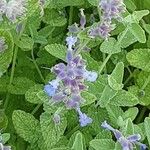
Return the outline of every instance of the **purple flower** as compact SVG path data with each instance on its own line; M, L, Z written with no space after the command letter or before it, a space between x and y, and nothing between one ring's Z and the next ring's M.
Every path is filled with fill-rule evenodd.
M142 137L138 134L131 135L127 137L124 137L120 131L116 129L115 129L109 125L106 121L104 121L101 126L104 128L113 132L117 140L121 145L122 146L122 150L133 150L135 144L141 147L139 148L142 150L146 150L147 146L146 145L139 142L141 138Z
M20 17L24 16L26 12L27 9L26 8L27 1L25 0L11 0L7 3L5 13L7 18L12 22L14 22L12 23L16 22L17 18Z
M76 45L75 44L77 41L77 37L70 36L66 38L66 40L68 47L69 50L72 50L72 47Z
M77 109L76 109L79 115L79 119L80 125L82 127L88 126L87 125L92 123L94 121L84 113L83 114L78 106Z
M84 28L86 24L86 17L84 13L84 9L80 9L80 15L81 13L80 21L81 29L85 29Z
M5 38L4 37L0 37L0 52L1 52L5 51L8 47L9 46L5 44Z
M84 73L84 78L88 81L92 82L96 81L96 80L98 76L99 75L95 72L89 71L86 70Z
M76 23L68 27L68 29L70 33L75 33L79 32L79 28L77 24Z

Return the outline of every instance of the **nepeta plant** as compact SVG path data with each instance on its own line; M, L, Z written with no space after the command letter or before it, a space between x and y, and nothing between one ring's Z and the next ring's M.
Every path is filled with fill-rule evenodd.
M32 0L0 0L0 134L0 149L5 150L140 150L145 150L150 148L150 121L149 112L150 100L150 65L149 61L150 55L150 21L149 10L150 6L149 1L135 0Z

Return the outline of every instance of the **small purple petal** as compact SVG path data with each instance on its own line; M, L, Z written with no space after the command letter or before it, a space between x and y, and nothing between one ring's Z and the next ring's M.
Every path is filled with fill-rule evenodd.
M101 126L102 127L105 129L112 131L116 130L108 124L107 121L104 121Z
M80 24L82 29L84 29L84 28L86 24L86 17L84 13L84 9L80 9L81 16L80 19Z
M86 71L84 73L84 78L88 81L92 82L96 81L96 80L98 76L98 74L96 72Z
M141 138L140 134L134 134L136 135L131 135L127 137L127 141L128 140L132 142L139 141Z
M69 50L72 50L72 46L75 46L75 44L77 41L77 37L70 36L66 38L66 40L68 47Z
M54 114L53 119L54 123L56 124L60 124L61 119L59 114Z
M76 109L79 114L79 118L80 126L83 127L87 126L87 125L92 123L94 121L84 113L81 112L80 108L78 108Z
M69 62L73 59L73 55L71 50L69 50L68 49L66 58L67 62Z

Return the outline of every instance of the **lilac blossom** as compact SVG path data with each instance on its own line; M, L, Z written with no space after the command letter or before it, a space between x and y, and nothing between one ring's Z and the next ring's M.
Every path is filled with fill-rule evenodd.
M9 46L5 44L5 38L4 37L0 37L0 52L1 52L5 51L8 47Z
M77 41L77 37L70 36L66 38L66 40L68 47L69 50L72 50L72 47L76 45L75 44Z
M91 28L89 32L90 37L94 38L98 36L104 39L108 39L109 35L110 37L110 32L115 29L113 28L116 27L112 24L112 20L114 19L121 20L122 16L121 18L122 13L126 12L125 11L125 6L123 2L123 0L101 0L99 4L99 8L102 12L101 20L100 24L99 24L95 27Z
M81 127L87 126L87 125L92 123L93 120L84 113L83 114L78 106L76 109L77 113L78 111L79 116L79 120Z
M1 17L5 14L8 19L12 22L14 22L12 23L16 22L17 18L24 16L26 11L26 7L27 1L25 0L11 0L7 2L6 0L2 0L0 3L0 13Z
M1 142L0 145L0 150L11 150L11 147L9 146L4 146Z
M122 146L122 150L133 150L135 145L138 145L140 148L140 150L146 150L147 148L147 146L146 145L139 142L141 138L142 137L138 134L134 134L127 137L124 137L120 131L116 129L115 129L109 125L106 121L104 121L101 126L104 128L113 132L117 140L121 145Z
M84 29L86 24L86 17L84 13L84 9L80 9L80 15L81 13L80 21L81 29Z

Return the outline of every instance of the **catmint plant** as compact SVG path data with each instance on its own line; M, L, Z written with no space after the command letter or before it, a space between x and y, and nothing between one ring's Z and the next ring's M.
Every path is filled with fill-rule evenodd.
M147 148L147 146L146 145L139 142L141 138L140 134L135 134L127 136L128 137L123 136L123 135L119 130L115 129L109 125L106 121L104 121L101 126L105 129L106 129L113 132L114 135L118 142L121 144L122 150L133 150L136 144L137 145L140 147L140 150L146 150Z

